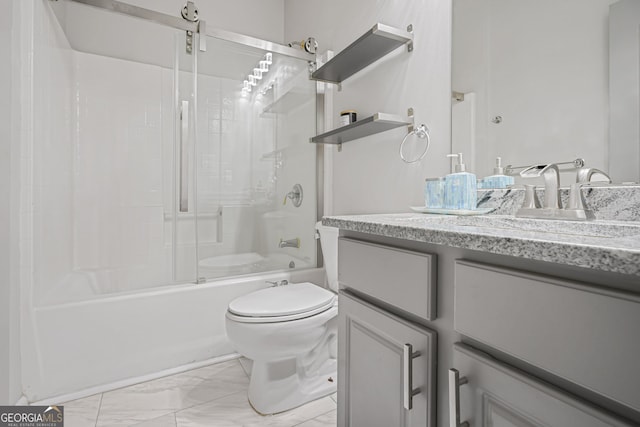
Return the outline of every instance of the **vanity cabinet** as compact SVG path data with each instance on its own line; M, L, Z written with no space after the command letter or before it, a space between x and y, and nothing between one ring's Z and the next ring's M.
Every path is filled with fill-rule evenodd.
M640 324L640 284L637 277L569 267L558 264L341 229L338 247L340 292L339 319L338 426L379 427L414 425L443 427L464 426L466 420L470 427L563 427L640 426L640 342L637 331ZM412 388L420 388L411 411L403 408L403 396L408 388L403 373L406 366L404 344L411 344L421 355L413 360ZM455 371L464 384L456 382Z
M348 427L396 426L401 427L435 427L435 379L436 333L424 327L414 324L342 291L340 295L339 310L338 425Z

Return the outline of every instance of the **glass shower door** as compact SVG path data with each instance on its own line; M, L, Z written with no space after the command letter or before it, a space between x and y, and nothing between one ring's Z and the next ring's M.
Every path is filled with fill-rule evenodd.
M197 86L196 185L198 276L201 280L279 270L316 267L316 246L314 226L316 219L316 146L308 142L315 131L315 83L309 79L307 61L207 36L207 52L198 52Z
M179 283L196 282L195 222L182 221L175 207L178 152L178 101L187 100L194 104L194 55L186 55L186 32L138 18L74 2L34 2L35 12L42 28L34 35L34 156L33 160L34 182L33 207L34 294L35 305L48 305L90 299L103 295L139 291ZM101 38L90 32L100 27Z
M192 283L211 278L286 269L316 267L314 225L316 218L316 147L307 140L315 131L315 85L308 77L308 61L207 36L207 51L187 52L187 32L155 22L75 2L36 2L36 13L42 17L42 28L34 45L34 104L33 195L34 298L38 306L90 299L100 295L138 291L181 283ZM93 28L100 28L101 37L91 37ZM196 33L193 47L200 42Z
M197 161L196 151L197 133L197 66L198 56L195 50L187 52L187 35L182 32L176 36L175 51L175 62L173 70L173 94L174 131L171 161L173 173L170 177L173 193L166 210L171 212L171 221L166 225L173 231L166 234L171 237L173 281L178 283L197 282L197 224L198 220L195 172Z

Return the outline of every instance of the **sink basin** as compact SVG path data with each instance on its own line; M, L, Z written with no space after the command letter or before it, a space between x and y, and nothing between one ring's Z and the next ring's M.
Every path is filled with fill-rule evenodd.
M483 216L455 216L425 215L415 219L432 224L440 224L444 226L463 226L485 228L516 230L588 237L609 238L619 238L640 235L640 223L628 223L609 221L597 221L581 222L557 220L520 218L508 216L489 215Z

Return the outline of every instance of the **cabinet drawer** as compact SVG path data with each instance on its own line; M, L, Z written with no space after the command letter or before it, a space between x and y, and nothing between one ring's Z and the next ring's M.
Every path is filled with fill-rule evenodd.
M640 298L635 295L576 282L459 260L455 267L455 329L459 332L551 373L609 398L632 409L640 410L640 342L637 331L640 320Z
M436 284L436 255L427 254L370 243L347 238L339 238L338 249L339 260L338 265L338 276L341 288L356 290L397 307L421 318L432 320L436 318L436 300L435 296Z

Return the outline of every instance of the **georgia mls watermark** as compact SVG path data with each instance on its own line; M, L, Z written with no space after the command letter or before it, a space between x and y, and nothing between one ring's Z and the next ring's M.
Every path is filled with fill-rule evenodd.
M63 406L0 406L0 427L64 427L64 410Z

